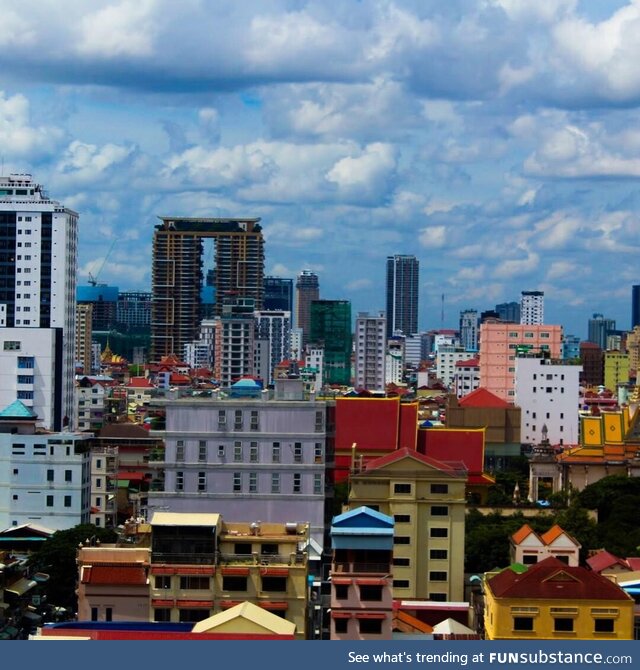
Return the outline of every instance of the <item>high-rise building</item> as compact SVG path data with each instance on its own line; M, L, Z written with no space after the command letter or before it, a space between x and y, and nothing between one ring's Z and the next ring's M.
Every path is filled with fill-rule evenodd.
M584 341L580 343L580 358L583 369L580 378L581 383L586 386L599 386L603 384L604 380L603 357L603 351L601 347L594 343L589 341Z
M565 335L563 336L562 349L562 358L565 360L580 359L580 338L573 335Z
M13 174L0 179L0 336L3 340L0 355L0 406L5 406L18 399L33 410L45 427L59 431L63 425L73 425L74 397L77 250L78 214L51 199L28 174Z
M119 292L118 287L100 284L85 286L78 286L76 292L77 304L91 304L93 308L92 311L92 327L94 331L109 331L115 328L117 312L117 307Z
M128 291L119 293L117 300L117 307L116 320L119 327L129 330L149 329L151 321L151 311L152 293L143 291Z
M355 348L355 388L383 392L385 388L386 327L385 313L381 312L377 316L366 313L359 313L356 319Z
M520 325L542 325L544 322L544 292L540 291L522 291L521 295L520 312Z
M616 321L613 319L605 318L602 314L594 313L592 319L589 319L588 324L588 341L598 345L603 350L607 350L607 337L611 332L616 330Z
M268 370L264 381L266 385L274 382L274 371L276 366L289 357L290 351L291 315L289 311L264 309L255 312L256 332L256 339L267 340L268 344Z
M162 223L156 226L153 243L152 282L151 359L156 360L172 353L182 355L185 344L197 338L202 313L201 292L203 281L203 239L215 240L215 264L214 271L216 303L214 312L220 317L227 298L245 298L253 300L257 309L262 309L264 292L264 240L258 218L234 219L160 217Z
M632 286L632 299L631 322L631 331L636 326L640 326L640 284Z
M502 321L520 324L520 303L514 301L512 302L497 304L495 307L495 312Z
M76 332L75 336L76 346L76 364L80 366L83 374L88 375L92 373L92 352L91 348L92 340L92 304L78 304L76 308Z
M298 276L296 284L296 327L302 330L302 343L303 347L309 340L310 326L310 310L311 302L315 300L319 300L319 285L318 276L313 272L309 270L303 270Z
M351 322L351 302L343 300L318 300L311 303L309 341L317 345L321 345L324 349L324 356L323 383L328 384L350 385L351 380L351 359L352 345Z
M293 314L293 279L269 276L264 278L264 301L263 306L265 310L270 310L287 311Z
M478 351L479 317L477 310L467 309L460 312L460 338L462 347L468 351Z
M386 290L387 337L391 337L394 333L399 332L407 336L416 334L418 330L419 276L419 262L415 256L407 255L395 255L387 257Z
M254 368L255 317L254 319L255 304L253 300L248 298L238 298L225 301L222 314L216 321L216 326L214 364L214 375L220 382L221 387L227 388L244 376L253 376Z

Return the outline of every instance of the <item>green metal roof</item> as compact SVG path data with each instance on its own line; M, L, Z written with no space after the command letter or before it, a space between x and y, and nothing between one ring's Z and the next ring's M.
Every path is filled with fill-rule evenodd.
M0 418L37 418L37 414L30 408L23 404L20 400L17 400L12 403L0 411Z

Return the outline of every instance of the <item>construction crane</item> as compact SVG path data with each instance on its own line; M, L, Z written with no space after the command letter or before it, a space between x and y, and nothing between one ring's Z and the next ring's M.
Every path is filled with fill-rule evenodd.
M98 282L98 278L108 259L115 245L117 238L114 238L104 258L100 264L95 274L88 272L88 281L90 285L95 287Z

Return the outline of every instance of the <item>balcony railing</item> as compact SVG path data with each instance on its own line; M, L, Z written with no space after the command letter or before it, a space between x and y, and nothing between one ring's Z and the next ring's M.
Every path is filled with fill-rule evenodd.
M154 551L152 555L153 561L155 563L184 564L197 564L214 565L216 562L214 553L167 553Z
M385 575L391 573L391 566L387 563L370 563L348 562L338 562L333 564L333 571L337 573L349 573L380 574Z

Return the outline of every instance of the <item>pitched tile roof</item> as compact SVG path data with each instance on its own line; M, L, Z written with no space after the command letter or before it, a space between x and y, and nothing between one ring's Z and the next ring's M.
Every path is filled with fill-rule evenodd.
M459 405L463 407L494 408L509 408L514 406L482 387L479 388L464 396L459 401Z
M127 385L128 388L154 388L154 385L145 377L132 377Z
M103 565L83 566L81 583L96 585L146 585L147 579L145 568L139 565Z
M453 477L463 477L467 474L464 469L453 467L451 464L440 461L421 454L415 450L406 447L394 451L384 456L369 461L366 466L366 471L376 470L389 464L406 458L410 458L428 465L444 473Z
M624 561L613 554L605 550L603 550L586 559L587 564L592 571L599 573L608 568L618 565L626 567Z
M575 544L578 545L577 541L565 531L556 523L552 528L541 536L541 540L547 545L552 543L559 537L563 534Z
M487 584L495 596L499 598L546 599L569 601L582 599L597 600L629 600L630 598L621 588L605 577L581 567L570 567L554 557L550 557L530 567L524 574L517 574L510 570L505 570L488 580Z
M532 533L536 534L528 524L524 524L518 531L512 535L512 539L515 544L519 544L525 539Z

